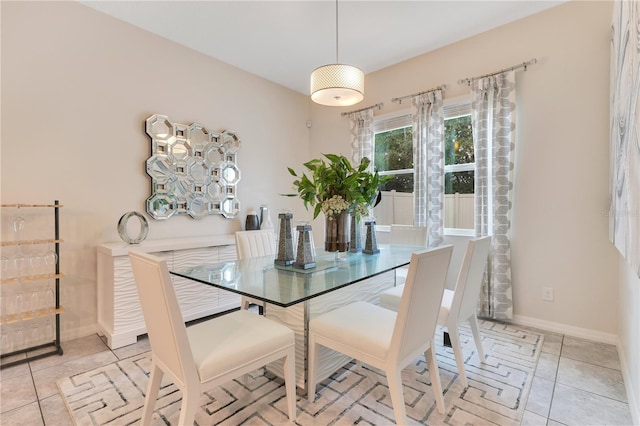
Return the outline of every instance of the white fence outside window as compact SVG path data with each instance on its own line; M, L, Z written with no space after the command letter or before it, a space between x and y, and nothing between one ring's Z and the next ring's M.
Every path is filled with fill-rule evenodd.
M382 198L381 203L373 209L377 225L404 224L413 225L413 193L398 192L394 191L382 191ZM474 194L457 194L445 194L444 199L445 228L474 229Z

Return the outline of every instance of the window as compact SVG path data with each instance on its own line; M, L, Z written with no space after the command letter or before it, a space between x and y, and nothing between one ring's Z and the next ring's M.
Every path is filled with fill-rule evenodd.
M468 101L460 104L444 105L444 123L445 183L444 208L445 228L474 229L474 193L475 165L470 103Z
M413 168L412 123L410 114L405 114L400 116L379 120L374 123L374 166L380 175L391 175L395 177L383 185L383 191L389 191L394 190L398 192L413 193Z
M382 202L375 208L376 224L387 225L394 223L413 224L413 142L411 114L406 112L395 116L381 116L374 121L374 167L382 175L391 175L395 177L382 187ZM444 113L445 192L444 197L445 228L474 229L474 182L475 170L470 101L467 97L454 103L445 102Z

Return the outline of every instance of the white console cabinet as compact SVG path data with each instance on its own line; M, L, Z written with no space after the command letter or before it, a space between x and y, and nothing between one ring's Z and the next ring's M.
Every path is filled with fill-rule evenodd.
M215 235L217 236L194 237L145 241L140 244L112 243L99 244L97 248L98 326L100 334L106 336L109 347L113 349L135 343L138 336L145 334L146 330L128 255L130 249L150 253L167 260L169 269L194 266L199 264L223 262L237 259L234 235ZM179 277L172 276L178 299L185 322L240 307L239 295Z

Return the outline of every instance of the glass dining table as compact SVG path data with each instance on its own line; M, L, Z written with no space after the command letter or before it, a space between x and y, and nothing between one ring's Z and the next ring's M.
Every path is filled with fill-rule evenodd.
M315 267L307 269L279 265L274 262L275 256L256 257L219 263L203 264L194 267L170 270L172 274L265 302L264 315L268 318L281 322L293 329L296 335L296 384L306 390L308 323L314 316L359 300L364 300L377 304L380 292L395 285L395 269L409 265L412 253L426 248L417 246L389 244L381 244L379 253L371 254L345 252L336 254L318 250L315 259ZM328 377L350 360L339 354L324 348L320 353L321 379ZM273 363L267 369L282 377L282 364Z

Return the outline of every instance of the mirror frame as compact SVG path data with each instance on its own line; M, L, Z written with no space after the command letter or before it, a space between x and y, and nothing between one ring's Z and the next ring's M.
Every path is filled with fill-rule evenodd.
M226 130L219 133L207 130L203 125L196 123L188 125L172 122L167 115L155 114L145 120L145 132L151 139L151 154L145 163L145 169L151 180L151 194L146 200L146 211L155 220L166 220L177 215L187 215L195 219L201 219L210 215L221 215L226 218L235 218L240 210L240 202L237 196L237 186L242 177L237 162L237 155L241 142L236 132ZM232 170L234 179L228 178Z

